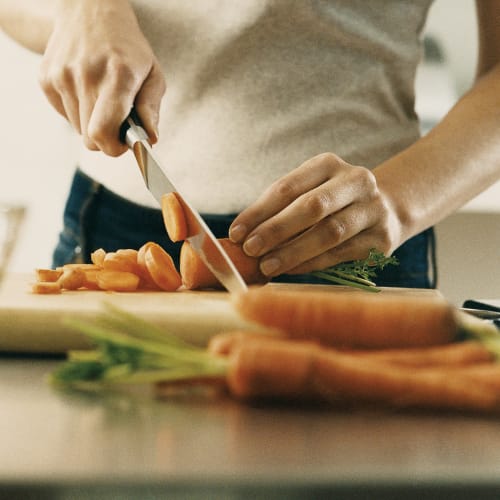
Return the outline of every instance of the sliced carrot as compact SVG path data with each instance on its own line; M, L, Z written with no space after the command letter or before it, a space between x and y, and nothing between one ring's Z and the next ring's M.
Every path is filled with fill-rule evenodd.
M96 269L100 269L100 266L97 265L93 263L67 263L69 264L65 264L62 266L56 267L56 270L63 270L73 268L78 268L84 270Z
M458 329L453 307L444 300L439 299L353 292L342 294L328 291L306 290L301 291L276 289L256 286L245 293L237 295L234 300L235 309L246 319L267 326L283 330L292 338L314 339L326 345L371 349L409 347L418 347L448 343L455 339Z
M139 284L140 278L136 275L132 273L123 271L102 270L96 273L96 280L98 287L102 290L122 292L131 292L137 290Z
M57 281L62 274L62 270L48 269L43 268L39 268L35 270L35 272L37 281L46 282L53 282Z
M178 197L176 192L172 192L161 195L161 208L164 224L170 238L173 242L184 241L188 236L188 226L183 207Z
M450 377L448 369L430 369L395 366L382 362L361 360L357 356L323 348L317 344L277 340L259 340L254 338L236 343L229 355L230 365L227 380L232 395L245 399L259 397L318 399L332 402L377 403L397 407L440 408L476 411L498 411L500 407L500 396L497 390L485 383L481 384L456 370L456 376Z
M85 271L78 267L68 267L63 270L61 275L58 280L59 285L62 289L71 290L76 290L81 287L82 287L85 281Z
M49 281L47 282L41 281L32 284L32 292L36 294L61 294L61 287L57 281Z
M91 290L98 290L99 286L97 280L97 274L102 271L98 270L91 270L93 269L84 271L85 277L83 282L82 287Z
M172 258L162 247L155 243L149 243L144 252L144 263L149 275L156 285L163 290L168 291L175 291L181 286L182 282L181 277L176 268Z
M106 270L112 270L129 272L140 275L141 270L137 260L138 251L133 249L120 249L115 252L107 252L104 257L102 263L102 268Z
M153 290L156 289L160 289L153 279L147 267L145 257L146 251L149 247L155 243L151 242L147 242L139 248L137 256L137 263L139 267L139 274L141 278L140 287L141 288Z
M101 267L103 264L104 259L106 255L106 251L102 248L99 248L92 252L90 256L91 260L92 263L96 265Z
M221 288L221 284L214 275L208 268L193 248L189 241L185 241L181 247L180 260L180 272L184 286L188 289ZM233 242L227 238L220 238L219 242L247 284L265 283L268 279L260 272L258 259L246 255L240 245ZM215 252L211 252L216 256Z

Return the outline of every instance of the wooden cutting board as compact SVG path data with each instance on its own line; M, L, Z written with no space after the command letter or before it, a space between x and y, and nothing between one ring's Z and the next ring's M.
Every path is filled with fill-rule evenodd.
M232 307L229 294L223 291L193 291L163 292L149 291L145 292L123 293L83 290L67 291L57 295L38 295L31 293L31 285L34 280L34 275L24 274L12 274L5 277L0 290L0 352L20 352L59 353L74 349L81 349L89 347L89 343L83 335L70 329L64 325L62 320L67 317L87 319L95 317L102 309L105 301L144 318L189 341L204 346L210 337L219 332L235 329L250 329L256 327L241 318ZM269 287L279 287L283 289L324 289L332 293L368 293L347 287L316 285L268 284ZM427 295L443 298L436 290L385 288L380 292L386 294Z

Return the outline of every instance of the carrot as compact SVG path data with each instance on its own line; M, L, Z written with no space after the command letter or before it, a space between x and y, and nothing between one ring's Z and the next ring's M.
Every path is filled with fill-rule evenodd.
M59 285L62 289L71 290L76 290L84 285L85 277L85 271L78 267L69 267L64 269L61 275L58 280Z
M104 257L101 264L103 269L129 272L140 275L141 271L137 259L138 251L133 249L120 249L115 252L107 252Z
M181 286L182 282L181 277L176 268L172 258L162 247L155 243L150 242L144 249L143 259L145 268L148 274L156 285L163 290L168 291L175 291Z
M39 268L35 270L35 272L37 281L44 282L53 282L57 281L62 274L62 270L48 269L43 268Z
M100 269L100 266L93 263L69 263L61 266L56 267L56 270L63 271L66 269L76 268L84 270L89 270L93 269L95 270Z
M398 366L420 368L441 367L460 368L471 365L494 363L495 357L490 350L478 341L463 341L442 345L417 348L384 349L376 350L335 350L339 352L356 356L361 362L368 361L376 361ZM287 339L283 334L261 330L253 331L232 331L219 333L210 339L208 345L209 352L219 355L226 355L232 350L233 346L245 339L257 339L263 341L267 339Z
M434 368L430 369L395 366L379 361L362 361L357 356L322 347L314 343L309 343L266 339L260 340L254 338L236 343L229 354L230 362L227 377L228 388L234 396L245 399L264 397L297 398L311 398L331 402L381 403L394 407L442 408L458 410L498 411L500 407L500 396L497 390L486 384L481 384L456 370L456 376L450 377L449 370Z
M57 281L38 281L32 285L32 293L39 294L61 294L61 287Z
M181 247L180 260L180 272L184 286L188 289L215 288L221 288L221 284L205 264L193 248L189 241L185 241ZM240 245L232 242L229 238L222 238L218 240L247 284L254 284L267 282L267 278L260 272L258 259L246 255Z
M483 363L489 363L494 361L494 354L478 341L464 341L462 342L454 342L449 344L419 348L410 348L358 351L354 350L348 352L364 359L385 362L391 364L418 368L423 367L462 367L474 364Z
M136 290L139 284L140 278L136 275L132 273L123 271L102 270L96 273L96 280L98 287L102 290L121 292L131 292Z
M98 266L102 266L103 264L104 259L106 255L106 251L102 248L99 248L92 252L90 256L91 260L92 263Z
M234 303L236 309L245 319L285 331L292 338L303 338L316 340L326 345L346 347L375 349L385 348L414 347L444 344L453 341L458 330L453 307L444 300L378 294L377 295L353 292L343 294L327 291L308 290L302 291L283 290L262 287L251 289L247 292L236 296Z
M82 286L82 288L85 288L89 290L99 290L99 288L97 280L97 274L101 272L100 270L95 270L89 269L91 270L84 270L84 278Z
M171 192L162 195L161 200L161 208L164 224L170 239L174 242L183 241L189 236L188 231L188 226L183 207L178 197L176 192Z

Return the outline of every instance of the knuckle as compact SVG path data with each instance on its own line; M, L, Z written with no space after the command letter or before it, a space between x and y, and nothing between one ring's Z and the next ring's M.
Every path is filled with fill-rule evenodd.
M291 182L287 179L280 179L274 183L273 189L275 193L280 199L289 200L293 200L297 197L298 193L296 186Z
M375 175L368 168L362 167L357 166L353 167L351 172L355 177L357 184L363 188L364 192L369 194L373 197L378 191L377 184Z
M123 86L127 82L136 82L137 78L136 74L120 53L113 53L109 58L107 62L106 68L106 72L112 82L117 86Z
M326 220L325 227L326 233L329 243L337 243L343 240L346 233L347 229L344 223L338 219L334 217L330 217Z
M330 172L333 173L337 171L340 165L344 164L343 160L335 154L331 152L326 152L318 155L316 158L319 163L327 167Z
M317 220L321 219L326 216L329 212L331 204L331 198L328 192L323 190L317 193L311 193L304 197L304 208L307 214Z

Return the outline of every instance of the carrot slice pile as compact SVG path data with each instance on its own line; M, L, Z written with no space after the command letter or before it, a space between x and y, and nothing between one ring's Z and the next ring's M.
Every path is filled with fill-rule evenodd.
M176 268L170 255L161 247L153 242L147 242L139 250L133 249L121 249L111 252L107 252L101 248L91 253L91 263L75 263L67 264L56 269L36 269L35 274L36 280L32 287L32 292L36 294L55 294L71 290L101 290L119 292L133 292L139 290L175 291L182 284L180 275Z

